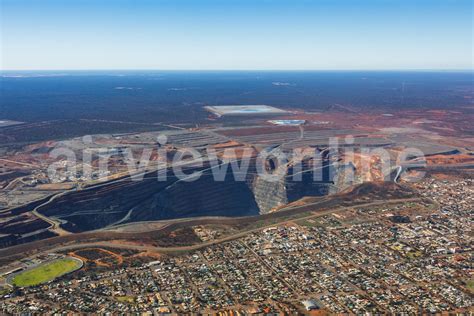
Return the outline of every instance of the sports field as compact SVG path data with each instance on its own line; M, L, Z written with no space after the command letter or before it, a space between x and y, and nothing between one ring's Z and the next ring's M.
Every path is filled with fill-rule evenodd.
M79 269L83 264L78 260L70 258L56 260L46 263L34 268L25 271L14 276L11 281L12 284L21 287L32 286L47 282L65 274Z

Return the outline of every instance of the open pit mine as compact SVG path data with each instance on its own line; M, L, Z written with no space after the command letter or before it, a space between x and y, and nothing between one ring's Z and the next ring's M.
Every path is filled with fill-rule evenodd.
M192 180L178 178L169 167L166 180L159 180L157 171L146 172L140 179L128 177L103 183L76 191L71 191L52 198L47 198L40 202L35 202L12 211L12 213L21 213L33 208L36 214L58 224L61 229L72 232L83 232L132 222L206 216L244 216L264 214L274 211L280 207L306 196L322 196L338 190L330 176L334 169L326 157L321 168L313 170L309 161L303 161L298 171L301 175L297 176L291 163L275 168L276 163L269 159L261 163L266 172L261 176L257 171L257 157L251 157L244 177L235 174L228 163L223 181L215 181L214 169L223 165L212 167L208 160L199 166L184 166L182 172L191 176L195 173L200 173L199 178ZM277 181L264 178L278 172L284 172ZM315 171L319 180L315 181Z

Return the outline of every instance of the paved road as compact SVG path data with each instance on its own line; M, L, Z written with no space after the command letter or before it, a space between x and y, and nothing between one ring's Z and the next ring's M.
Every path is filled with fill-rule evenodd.
M251 233L260 231L266 228L291 222L319 217L338 212L354 208L375 206L408 202L421 201L421 198L408 198L406 199L387 200L377 201L351 206L341 207L316 213L308 216L289 219L283 219L279 221L256 228L243 231L211 241L189 246L163 247L146 246L142 245L118 243L114 242L104 242L78 243L71 245L58 247L48 250L48 252L70 250L87 247L107 247L123 249L130 249L142 251L148 251L166 253L191 251L207 247L213 245L237 239L245 236ZM154 231L158 231L165 228L170 224L168 224ZM293 208L301 208L301 206L296 206Z

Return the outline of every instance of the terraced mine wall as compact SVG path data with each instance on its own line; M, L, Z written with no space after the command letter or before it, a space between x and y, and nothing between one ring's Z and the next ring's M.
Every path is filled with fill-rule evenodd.
M253 185L253 192L260 209L260 214L265 214L271 212L279 207L299 199L306 196L323 196L329 194L333 182L330 176L330 165L327 160L322 163L322 169L318 170L316 175L308 161L302 161L301 170L297 170L291 166L286 169L285 176L278 181L266 181L260 177L256 176Z
M158 181L156 172L152 172L145 175L142 181L133 181L129 179L122 180L91 188L66 194L39 208L38 212L61 222L64 229L74 232L87 231L106 227L115 224L130 222L201 216L242 216L259 214L259 209L252 192L246 182L234 181L229 171L224 182L215 182L211 173L204 173L198 180L189 182L179 180L169 172L167 181ZM198 167L183 168L183 172L187 174L208 169L209 165Z
M6 211L0 214L0 248L10 247L11 246L56 236L56 234L48 230L50 224L47 222L35 216L29 216L28 212L32 210L37 206L46 201L50 197L32 202L29 204L20 208L14 208Z
M152 230L140 230L136 231L131 228L125 232L105 230L66 235L54 237L47 240L41 240L0 250L0 265L4 265L23 258L40 249L43 251L73 242L90 242L114 240L134 240L140 242L151 241L161 247L168 247L173 245L173 240L170 240L169 234L177 229L199 225L212 224L218 224L235 226L243 228L248 225L252 225L259 221L266 221L310 212L321 211L343 207L354 207L358 205L366 205L368 201L381 201L385 204L394 199L408 199L417 197L416 193L409 188L392 182L374 183L367 182L357 186L351 191L338 194L332 196L327 199L306 205L262 215L239 218L203 218L189 219L177 222ZM400 200L394 200L393 203L400 203ZM428 199L425 203L431 203ZM141 225L140 222L135 225ZM78 247L84 247L79 244Z
M158 181L156 171L145 174L142 181L133 181L128 178L65 194L38 208L38 212L60 222L62 228L72 232L78 232L94 230L118 224L141 221L203 216L248 216L268 213L276 208L305 196L320 196L328 193L328 187L331 183L327 176L319 182L314 182L312 173L304 173L301 181L294 180L290 174L275 182L267 182L256 174L255 160L253 160L243 181L236 181L229 165L224 181L215 181L210 165L207 163L200 167L187 167L182 169L185 174L200 171L204 173L195 181L189 181L180 180L169 171L167 181Z
M10 234L0 235L0 249L9 247L34 241L54 237L59 235L46 229L43 229L38 231L34 231L30 234Z

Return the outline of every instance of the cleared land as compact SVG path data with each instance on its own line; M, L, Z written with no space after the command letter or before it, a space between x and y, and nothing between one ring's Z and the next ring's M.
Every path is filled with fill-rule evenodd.
M387 203L405 201L413 198L418 199L409 189L393 183L366 183L356 187L351 191L333 195L325 198L306 199L304 205L291 205L276 212L254 216L226 218L221 217L213 218L208 217L181 219L162 222L156 222L156 226L147 221L147 226L138 222L127 225L127 230L122 226L120 231L112 231L100 230L59 236L5 248L0 250L0 264L7 264L31 255L39 250L44 251L78 242L91 243L100 247L105 245L95 244L100 241L123 241L136 242L147 244L155 250L159 248L164 251L174 247L185 247L198 244L201 240L188 228L195 225L212 224L238 225L240 229L247 230L260 227L265 224L272 225L281 221L303 217L309 212L322 212L331 211L339 207L351 207L363 205L370 201L380 203Z
M12 284L20 287L33 286L43 283L47 282L65 274L69 273L81 268L82 264L81 260L69 258L59 259L39 266L18 274L14 277L11 282Z

